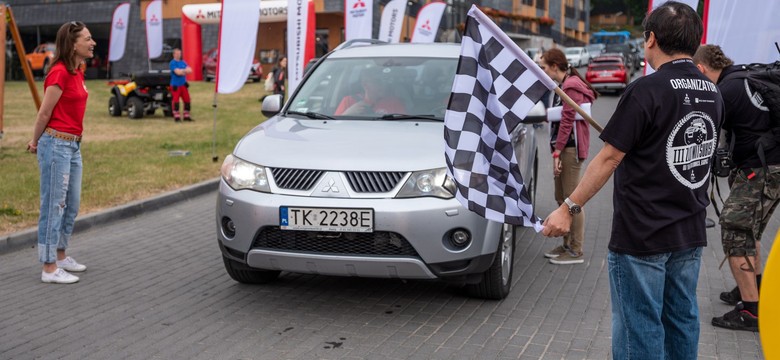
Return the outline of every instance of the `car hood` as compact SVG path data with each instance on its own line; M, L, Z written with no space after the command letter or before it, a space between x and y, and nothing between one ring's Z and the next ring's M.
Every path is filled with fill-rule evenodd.
M397 120L393 121L372 120L368 121L346 120L308 120L275 116L252 130L237 145L233 154L244 160L260 165L274 167L308 169L354 171L412 171L438 168L446 166L444 153L443 122Z

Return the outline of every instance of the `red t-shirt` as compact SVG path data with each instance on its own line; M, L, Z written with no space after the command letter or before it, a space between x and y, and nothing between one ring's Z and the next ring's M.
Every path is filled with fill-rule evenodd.
M56 85L62 90L62 94L59 100L54 107L48 126L58 131L81 136L83 129L83 120L86 108L88 93L84 80L84 75L81 69L76 69L74 74L70 74L62 62L56 62L51 68L44 82L44 93L51 85Z

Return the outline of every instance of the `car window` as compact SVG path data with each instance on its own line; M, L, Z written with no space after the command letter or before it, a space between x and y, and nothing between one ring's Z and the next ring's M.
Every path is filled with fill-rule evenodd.
M565 52L565 54L572 55L576 55L580 53L581 51L581 50L577 48L573 48L571 49L567 49Z
M361 58L325 59L301 85L300 89L290 103L288 111L317 113L340 119L374 119L389 114L416 115L432 115L443 119L451 90L458 58L454 58L378 57L376 58Z
M605 65L594 66L589 70L594 71L612 71L621 70L619 65L615 64L613 65L609 65L605 64Z

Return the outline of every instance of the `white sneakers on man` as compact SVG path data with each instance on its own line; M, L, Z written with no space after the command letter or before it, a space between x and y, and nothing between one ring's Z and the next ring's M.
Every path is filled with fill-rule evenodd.
M42 274L41 278L42 282L46 283L69 284L74 283L79 281L78 277L71 274L59 267L54 273L48 273L42 270Z
M69 272L84 272L87 268L85 265L77 263L72 257L69 256L64 259L56 261L56 266L60 268L65 270Z

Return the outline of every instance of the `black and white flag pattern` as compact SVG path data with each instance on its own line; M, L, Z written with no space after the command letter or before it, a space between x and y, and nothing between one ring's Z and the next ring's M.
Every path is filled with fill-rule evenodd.
M547 91L557 85L507 36L474 5L468 13L459 62L445 119L445 152L449 174L457 184L456 197L463 206L492 221L532 227L538 231L542 229L542 222L533 212L533 205L526 190L509 135Z

